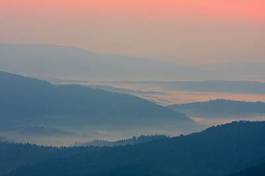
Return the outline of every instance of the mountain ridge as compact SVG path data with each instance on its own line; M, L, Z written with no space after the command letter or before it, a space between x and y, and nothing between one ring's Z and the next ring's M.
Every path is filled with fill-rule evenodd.
M261 115L265 116L265 102L253 102L239 101L231 100L219 99L215 99L217 100L212 100L204 102L196 102L184 104L174 105L167 106L170 108L177 111L188 114L190 116L200 117L213 118L224 117L222 118L229 117L234 117L234 118L242 116L256 116Z
M210 80L214 79L221 80L225 79L236 80L242 79L251 80L254 78L257 80L264 80L264 70L265 65L264 62L241 62L217 64L195 65L180 64L173 62L168 62L161 58L141 58L126 56L122 56L111 54L101 54L93 52L80 48L70 46L37 44L6 44L2 43L0 46L0 70L10 70L11 72L22 73L29 75L35 75L42 78L79 79L102 81L111 80L119 81L124 80L201 80L205 79Z
M189 135L182 136L130 146L99 148L99 150L85 151L73 156L54 159L42 162L34 166L21 168L13 172L8 176L40 176L56 174L58 176L91 175L98 176L113 175L117 176L124 175L128 176L137 175L142 176L146 175L159 176L177 176L175 175L190 176L199 175L210 176L214 175L219 176L224 176L249 167L256 163L263 161L265 154L265 150L263 146L265 145L265 136L259 134L264 134L265 130L265 122L251 122L241 121L212 127L200 132Z
M58 131L69 131L79 133L87 133L97 135L96 138L100 137L100 131L104 132L101 137L108 136L104 133L120 132L122 138L137 135L144 132L154 134L160 130L170 132L177 129L182 130L186 130L188 126L192 128L198 128L197 124L184 114L176 112L168 108L138 97L122 93L113 92L79 85L56 85L49 82L8 73L4 72L0 72L0 130L10 131L13 127L23 129L26 127L42 127L48 129L55 129ZM140 130L135 134L131 133Z

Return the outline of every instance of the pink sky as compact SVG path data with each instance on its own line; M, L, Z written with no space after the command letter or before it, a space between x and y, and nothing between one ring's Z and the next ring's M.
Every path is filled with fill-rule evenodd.
M152 16L155 17L164 17L166 18L193 14L205 16L210 16L214 18L224 18L238 20L246 20L244 19L256 20L264 22L265 18L265 1L261 0L231 0L227 1L221 0L153 0L79 0L48 0L44 1L32 0L10 0L1 2L0 10L4 13L18 14L45 15L77 15L81 14L96 15L103 15L117 16L121 15L138 17L144 18Z
M265 42L265 0L152 0L44 0L7 0L0 2L0 41L4 42L21 43L47 43L69 45L85 48L97 52L114 53L149 57L168 58L172 58L178 62L189 63L194 62L198 63L209 62L229 61L232 59L238 60L242 59L247 60L262 61L265 56L264 52Z

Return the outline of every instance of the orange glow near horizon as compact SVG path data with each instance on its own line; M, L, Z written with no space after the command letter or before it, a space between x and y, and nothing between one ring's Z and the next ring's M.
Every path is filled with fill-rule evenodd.
M264 48L265 44L264 40L265 18L265 0L2 0L0 3L0 41L6 43L38 43L68 45L83 48L94 52L116 54L137 57L142 57L169 60L178 63L191 64L218 63L242 60L264 61Z
M48 0L44 1L32 0L8 0L0 3L0 14L6 13L10 14L46 15L82 15L105 16L122 16L136 18L172 18L184 16L191 16L193 17L200 16L230 20L230 19L237 20L244 20L265 21L265 1L261 0L232 0L228 1L218 0L165 0L122 0L78 0Z

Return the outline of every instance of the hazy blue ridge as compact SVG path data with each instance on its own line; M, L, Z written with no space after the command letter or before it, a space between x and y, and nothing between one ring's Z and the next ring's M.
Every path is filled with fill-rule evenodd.
M237 101L218 99L219 100L215 100L204 102L197 102L185 104L173 105L169 106L169 109L170 108L177 111L185 113L191 116L207 117L211 118L218 117L235 117L242 116L240 117L249 116L265 116L265 102L251 102Z

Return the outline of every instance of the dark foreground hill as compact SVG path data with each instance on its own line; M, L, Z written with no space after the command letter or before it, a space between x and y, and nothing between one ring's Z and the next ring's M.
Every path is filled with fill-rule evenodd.
M246 169L244 169L241 171L235 174L229 175L232 176L264 176L265 174L265 162L262 163L251 167L250 167Z
M81 152L87 151L89 149L81 148L64 148L48 147L44 147L35 145L27 144L18 144L7 142L0 142L0 176L5 175L13 170L22 166L29 165L33 165L37 163L51 158L62 157L71 156Z
M254 116L265 116L265 103L263 102L246 102L240 101L224 100L220 99L218 100L214 100L206 102L198 102L185 104L175 105L168 106L172 109L181 112L185 113L191 116L202 117L214 118L217 117L236 117L241 116L239 117Z
M9 174L9 176L45 176L49 175L60 176L88 176L86 175L96 176L163 176L226 176L237 172L259 163L264 160L265 152L265 122L234 122L235 123L210 128L202 132L193 134L186 136L182 136L138 145L109 148L100 148L94 149L88 148L80 153L69 156L65 150L65 157L58 157L54 159L50 159L29 166L21 167Z

